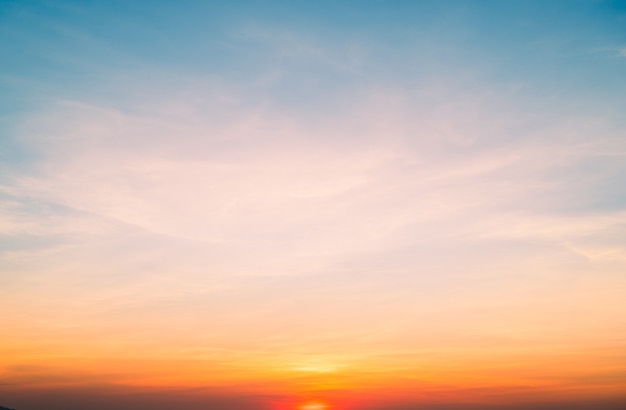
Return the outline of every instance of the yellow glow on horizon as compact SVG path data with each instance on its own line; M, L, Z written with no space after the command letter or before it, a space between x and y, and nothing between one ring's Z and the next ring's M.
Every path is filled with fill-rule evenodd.
M308 402L303 404L298 407L298 410L327 410L331 408L328 405L328 404L316 401L314 402Z

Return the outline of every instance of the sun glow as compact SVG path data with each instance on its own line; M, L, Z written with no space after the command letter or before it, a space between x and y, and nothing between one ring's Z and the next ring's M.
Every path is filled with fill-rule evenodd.
M324 403L320 402L315 401L317 402L308 402L303 404L298 407L298 410L330 410L330 406Z

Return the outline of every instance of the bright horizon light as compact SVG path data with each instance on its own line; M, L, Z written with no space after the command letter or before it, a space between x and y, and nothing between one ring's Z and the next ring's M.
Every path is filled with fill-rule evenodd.
M310 403L305 403L299 406L299 410L326 410L330 408L327 404L319 402L308 402Z

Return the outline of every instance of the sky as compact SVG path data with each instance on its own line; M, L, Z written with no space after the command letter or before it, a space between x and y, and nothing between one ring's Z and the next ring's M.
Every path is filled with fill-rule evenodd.
M503 410L624 409L626 399L626 1L345 0L208 0L0 0L0 361L0 405L21 410L167 410Z

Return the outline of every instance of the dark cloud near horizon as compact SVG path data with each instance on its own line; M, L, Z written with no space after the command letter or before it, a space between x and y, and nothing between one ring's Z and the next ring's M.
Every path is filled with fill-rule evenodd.
M395 405L386 405L368 406L358 410L622 410L626 409L626 397L623 398L579 401L570 401L532 402L504 404L466 403L426 404L411 403Z
M200 390L152 391L148 392L142 391L137 392L126 389L112 388L110 391L106 389L53 388L0 392L0 396L4 405L16 410L153 410L205 410L209 409L230 410L269 410L268 401L272 398L264 396L241 394L221 394Z
M212 390L194 389L140 392L115 387L109 390L105 388L82 389L78 388L69 388L2 391L0 397L5 407L0 406L0 410L7 408L17 410L173 410L272 410L274 403L282 402L280 397L245 393L235 394L221 394ZM421 403L380 403L376 405L355 405L348 409L340 408L332 410L591 410L626 410L626 396L612 399L577 401L528 402L517 404L496 404L454 403L427 404Z

